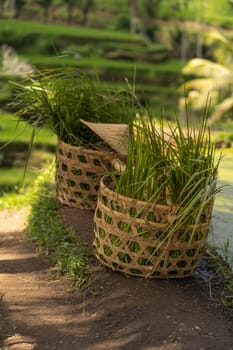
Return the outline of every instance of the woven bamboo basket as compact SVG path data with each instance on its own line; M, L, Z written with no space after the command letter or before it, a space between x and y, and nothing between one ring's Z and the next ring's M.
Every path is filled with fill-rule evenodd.
M56 191L58 200L66 205L83 209L95 209L98 197L99 183L101 178L104 174L108 173L111 168L110 162L114 157L115 152L111 152L87 149L83 147L76 147L65 143L61 141L59 141L57 149L56 164L57 164L56 171Z
M177 207L173 206L153 205L117 194L111 187L109 177L105 177L101 179L98 200L94 217L95 229L95 238L94 243L97 258L104 264L113 270L117 270L129 275L151 278L183 278L192 275L200 259L206 244L209 227L210 215L209 211L201 217L203 222L195 226L189 225L183 227L178 230L170 237L165 237L168 228L177 212Z

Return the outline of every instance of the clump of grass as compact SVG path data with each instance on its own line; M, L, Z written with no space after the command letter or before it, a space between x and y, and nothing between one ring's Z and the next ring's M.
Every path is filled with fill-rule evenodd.
M21 190L18 192L13 191L4 193L0 196L0 209L21 209L30 205L29 195L28 194L28 190Z
M167 155L167 149L168 143L165 139L164 126L162 119L160 125L162 133L155 127L155 121L151 116L147 115L134 123L133 127L134 131L131 135L131 139L129 145L125 171L121 173L119 177L116 178L115 184L117 192L125 196L147 202L152 202L161 203L165 201L163 197L166 184L166 180L164 176L164 172L169 162Z
M159 203L186 206L193 194L199 193L201 188L209 188L209 195L214 194L214 190L216 185L218 165L221 158L215 163L215 144L212 142L210 132L207 128L208 111L206 110L201 121L197 127L191 123L187 113L186 122L183 126L177 116L175 124L168 124L165 128L165 122L163 116L157 121L150 114L146 118L142 118L134 124L134 133L131 138L128 153L128 159L125 172L120 175L117 185L117 190L122 194L127 195L142 200ZM137 183L137 189L132 187ZM129 188L133 188L130 193ZM157 193L156 197L153 193Z
M217 172L220 159L215 163L215 146L211 139L210 134L207 128L208 112L207 108L197 128L191 122L187 114L186 122L183 126L177 116L176 123L165 127L163 115L158 122L149 115L139 120L134 126L134 132L131 138L128 153L125 171L114 179L116 193L145 202L144 209L149 204L157 205L162 204L172 207L175 214L170 218L167 226L164 230L164 238L155 248L154 253L163 246L166 250L166 243L178 231L184 232L192 230L190 234L181 238L186 242L190 242L193 239L198 225L204 224L208 224L210 219L214 200L216 194L220 189L216 187L217 179Z
M41 126L47 126L58 138L66 143L78 146L95 143L100 140L85 126L81 123L81 119L94 122L111 123L129 123L134 115L133 111L136 102L133 95L125 90L114 88L111 89L104 87L97 77L91 77L84 72L74 68L69 67L60 68L43 71L29 78L19 86L19 92L12 104L19 118L25 120L36 130Z
M30 195L31 206L31 210L28 221L28 234L30 239L36 242L40 251L44 252L50 259L55 266L56 271L60 274L69 276L73 284L80 287L84 285L88 276L87 265L89 252L81 246L75 233L64 226L58 217L56 211L58 204L55 198L55 190L53 182L54 176L54 165L52 169L46 169L36 180L35 186Z

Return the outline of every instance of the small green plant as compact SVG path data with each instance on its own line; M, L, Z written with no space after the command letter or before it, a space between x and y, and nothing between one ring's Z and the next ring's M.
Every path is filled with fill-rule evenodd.
M200 124L195 128L190 122L188 115L187 116L185 125L182 125L178 117L176 119L176 123L165 126L165 121L163 116L158 121L149 115L134 124L134 133L129 144L128 157L125 171L121 173L116 182L116 191L124 195L134 198L146 201L155 202L161 204L171 204L185 206L189 200L193 189L193 194L200 192L200 188L208 188L210 195L214 194L217 176L217 172L219 161L215 164L215 146L211 139L211 135L207 128L207 109Z
M135 106L133 94L121 89L108 89L96 78L91 77L77 69L73 68L59 68L43 71L27 79L23 84L19 85L19 91L13 103L14 108L18 116L22 119L27 121L35 130L42 126L47 126L53 133L57 135L58 139L70 144L77 145L95 144L99 139L88 129L80 122L80 118L89 121L107 123L129 123L134 115L132 111Z
M207 120L208 110L206 110L198 127L191 123L187 114L185 125L182 125L178 117L175 124L171 124L165 127L165 123L163 115L158 123L149 115L135 123L134 128L134 132L131 138L128 153L125 171L113 178L116 192L122 195L145 202L143 210L149 205L153 204L155 205L160 204L172 207L175 214L166 227L161 241L156 247L155 251L165 245L166 250L166 242L178 231L183 232L180 238L180 242L188 242L195 238L196 230L197 226L208 223L210 219L214 198L216 194L220 189L216 187L217 177L217 171L220 159L215 162L215 146L211 139L210 133L207 127Z
M87 267L89 252L81 246L74 232L64 226L58 217L56 211L58 204L55 198L55 191L53 182L54 176L54 163L53 167L45 170L38 178L30 195L31 207L31 212L28 221L28 234L30 239L36 242L40 250L48 255L55 266L55 270L60 274L69 276L73 284L80 287L84 285L88 277Z

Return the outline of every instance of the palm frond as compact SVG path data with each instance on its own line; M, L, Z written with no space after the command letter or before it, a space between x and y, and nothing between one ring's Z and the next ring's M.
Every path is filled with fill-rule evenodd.
M185 92L192 90L198 91L202 93L206 93L207 92L211 93L218 90L222 90L226 88L226 86L232 87L231 86L233 81L233 77L227 79L223 78L214 78L208 77L210 78L202 78L190 80L185 83L183 87L180 88L180 91L185 90Z
M217 105L216 106L214 111L212 114L209 119L209 123L212 124L216 122L222 118L224 114L233 109L233 95L227 98Z
M233 43L220 33L216 31L211 31L207 33L206 33L205 37L207 45L210 45L212 48L212 52L218 63L228 65L232 65L233 61Z
M213 62L210 61L206 59L198 58L194 58L189 61L186 66L182 69L182 73L186 75L188 75L192 74L196 76L203 77L219 78L221 79L226 78L230 79L229 78L233 79L233 69L230 69L220 64Z

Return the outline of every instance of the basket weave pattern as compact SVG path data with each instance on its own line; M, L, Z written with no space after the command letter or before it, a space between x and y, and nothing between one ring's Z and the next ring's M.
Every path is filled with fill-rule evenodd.
M59 201L69 206L85 209L95 209L97 202L100 178L105 174L108 173L110 168L111 168L110 161L113 157L113 153L87 149L83 147L76 147L65 143L61 141L58 142L56 162L57 164L56 171L56 187L57 197Z
M95 228L95 239L94 243L96 250L96 256L102 263L114 270L120 271L130 275L153 278L183 278L192 275L206 244L209 225L209 218L205 223L197 225L193 235L193 226L190 225L179 230L166 240L164 231L174 217L176 210L175 206L149 205L143 202L120 195L113 191L104 183L106 179L102 179L101 182L98 200L94 218Z

